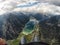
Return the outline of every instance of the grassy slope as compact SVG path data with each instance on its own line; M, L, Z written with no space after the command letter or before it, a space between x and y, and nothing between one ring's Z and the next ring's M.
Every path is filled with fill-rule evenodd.
M19 45L20 40L22 36L25 36L23 34L21 33L18 37L17 39L10 40L6 41L8 42L8 45ZM26 36L27 42L27 43L30 42L32 35L31 33L30 35L26 35L25 38Z

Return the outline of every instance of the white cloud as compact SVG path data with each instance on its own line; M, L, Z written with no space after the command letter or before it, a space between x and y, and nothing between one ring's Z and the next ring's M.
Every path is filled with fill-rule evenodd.
M13 11L16 7L17 5L22 3L23 5L23 3L32 2L32 0L29 1L25 0L0 0L0 15L5 13L8 12Z
M32 11L33 12L37 12L45 14L50 14L48 13L53 14L59 15L60 13L60 7L58 6L53 5L46 3L40 3L34 6L22 8L18 7L20 8L15 8L14 11L20 11L31 12Z
M45 1L41 0L0 0L0 15L5 13L8 12L16 11L20 11L33 12L37 12L46 14L51 13L51 14L55 14L59 15L60 13L60 6L57 6L50 3L56 2L57 1L55 0L43 0ZM41 2L35 5L31 6L32 3L33 5L33 2ZM22 8L20 7L16 7L22 4L23 7ZM30 5L29 7L24 7L24 5ZM56 0L59 1L60 2L59 0Z

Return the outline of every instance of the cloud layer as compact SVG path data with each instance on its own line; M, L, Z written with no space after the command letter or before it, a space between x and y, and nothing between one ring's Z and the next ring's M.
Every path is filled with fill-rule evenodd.
M0 15L1 15L8 12L16 11L20 11L33 12L37 12L46 14L47 13L55 14L59 15L60 13L60 1L58 0L0 0ZM57 3L56 4L56 2L57 2Z

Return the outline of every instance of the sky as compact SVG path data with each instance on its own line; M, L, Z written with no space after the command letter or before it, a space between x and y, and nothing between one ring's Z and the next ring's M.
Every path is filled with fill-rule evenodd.
M43 13L47 14L46 13L56 14L59 15L60 13L60 0L0 0L0 15L4 14L4 13L16 11L17 12L21 11L30 12L34 12L35 11L36 12Z

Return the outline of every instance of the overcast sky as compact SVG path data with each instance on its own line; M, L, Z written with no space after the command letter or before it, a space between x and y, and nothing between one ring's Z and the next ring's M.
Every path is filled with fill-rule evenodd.
M0 14L3 14L7 12L16 11L28 11L26 12L31 11L35 11L39 12L48 13L49 10L49 13L53 13L60 14L60 0L0 0Z

